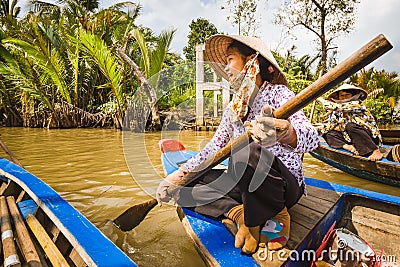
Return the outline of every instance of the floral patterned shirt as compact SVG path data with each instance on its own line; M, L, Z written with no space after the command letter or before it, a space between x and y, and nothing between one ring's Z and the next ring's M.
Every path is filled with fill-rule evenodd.
M372 134L374 138L378 137L380 146L382 143L382 138L375 120L371 113L366 107L361 100L356 100L343 103L336 103L329 101L323 101L322 103L325 109L331 112L329 116L329 122L321 127L319 130L322 135L326 133L331 130L341 131L345 140L351 143L351 138L345 130L347 123L352 122L364 127L369 130Z
M281 160L294 176L297 178L299 186L304 185L304 175L302 165L301 154L315 149L319 143L318 133L308 120L303 111L301 110L289 117L289 120L293 126L297 135L297 148L290 149L278 142L273 146L266 148ZM230 119L229 108L225 108L219 127L211 140L199 153L187 161L182 167L190 171L192 170L227 144L231 138L236 138L245 132L245 127L241 120L232 123ZM257 94L247 117L247 121L255 120L255 116L259 115L263 106L269 105L276 109L281 106L290 99L294 97L294 93L284 85L276 85L268 83L264 83Z

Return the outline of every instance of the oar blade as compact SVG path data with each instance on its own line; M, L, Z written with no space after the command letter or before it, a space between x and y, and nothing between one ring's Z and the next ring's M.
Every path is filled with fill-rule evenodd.
M157 205L157 201L158 200L154 199L149 200L149 201L135 205L129 208L115 219L113 221L114 225L121 230L126 232L131 230L141 223L152 208L153 208Z

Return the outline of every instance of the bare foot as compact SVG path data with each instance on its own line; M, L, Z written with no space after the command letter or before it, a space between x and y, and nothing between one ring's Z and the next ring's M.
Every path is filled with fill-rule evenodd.
M368 160L373 161L377 161L382 159L383 155L380 151L380 149L375 149L377 150L374 150L370 156L369 155Z
M343 149L347 150L351 152L355 155L358 155L359 154L355 147L353 145L345 144L344 146L343 144Z
M284 247L283 246L283 245L277 242L268 242L268 250L272 251L273 250L279 250Z

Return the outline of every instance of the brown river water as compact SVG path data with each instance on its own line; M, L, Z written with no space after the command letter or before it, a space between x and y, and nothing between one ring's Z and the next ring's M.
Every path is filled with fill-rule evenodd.
M104 227L106 222L115 218L132 205L148 200L154 193L163 175L158 144L160 138L178 138L188 149L199 150L212 136L213 132L196 132L190 131L137 134L110 129L76 129L58 130L15 128L0 128L1 139L15 155L26 169L47 183L108 236L140 266L205 266L186 234L176 214L174 207L167 205L154 208L140 225L128 233ZM311 177L398 196L400 192L398 188L354 177L317 160L306 153L304 160L305 175ZM2 150L0 156L8 158Z

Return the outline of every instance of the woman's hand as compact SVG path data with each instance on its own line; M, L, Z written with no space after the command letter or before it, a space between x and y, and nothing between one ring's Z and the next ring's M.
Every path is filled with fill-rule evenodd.
M274 145L277 141L283 144L287 144L293 147L297 147L297 135L293 127L288 120L276 119L272 117L273 112L273 108L270 106L264 106L262 110L261 115L257 116L255 121L245 122L246 130L250 132L254 141L258 143L268 147Z
M179 195L179 189L183 186L185 185L186 177L188 173L188 171L181 169L179 169L167 176L159 185L156 192L156 198L159 205L160 206L162 206L162 202L168 202L172 201L174 205L178 199Z

